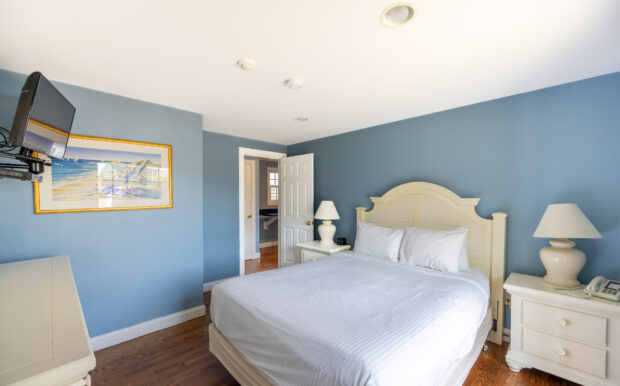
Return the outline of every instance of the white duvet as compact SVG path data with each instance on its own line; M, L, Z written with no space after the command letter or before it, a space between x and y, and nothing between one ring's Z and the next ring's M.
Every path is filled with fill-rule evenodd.
M451 363L471 351L477 330L487 311L489 295L488 280L482 272L475 269L456 274L434 271L349 252L345 252L319 261L230 279L213 287L211 302L211 316L217 328L251 364L275 384L284 385L435 385L440 382Z

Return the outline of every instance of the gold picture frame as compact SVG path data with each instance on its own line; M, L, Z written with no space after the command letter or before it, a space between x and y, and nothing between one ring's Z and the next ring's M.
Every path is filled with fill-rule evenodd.
M54 165L45 168L42 182L33 184L35 214L155 209L173 208L172 157L172 146L154 143L78 135L70 135L64 160L54 160ZM101 156L106 159L96 159Z

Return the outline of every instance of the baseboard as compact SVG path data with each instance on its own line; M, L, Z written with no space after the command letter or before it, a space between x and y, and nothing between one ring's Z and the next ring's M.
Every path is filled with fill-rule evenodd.
M245 258L244 261L252 260L260 258L260 252L255 252L254 255L248 258Z
M211 291L212 287L216 284L220 282L225 279L219 279L221 280L210 281L212 282L207 282L203 283L203 292L206 292Z
M511 333L509 328L504 328L503 331L503 341L508 342L510 342L510 335Z
M278 245L278 241L277 240L275 241L269 241L260 243L259 246L260 248L264 248L273 246L277 246Z
M171 314L153 319L131 326L93 337L90 340L93 351L95 351L137 338L144 335L173 326L184 322L193 319L206 315L206 309L204 305L195 307Z

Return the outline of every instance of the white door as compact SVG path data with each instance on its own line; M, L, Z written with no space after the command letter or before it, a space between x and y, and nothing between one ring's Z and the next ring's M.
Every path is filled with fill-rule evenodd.
M255 180L255 160L244 160L244 243L244 254L243 258L246 260L255 258L256 248L256 217Z
M279 160L280 186L279 209L279 268L300 263L299 251L296 245L300 243L313 240L313 207L313 153L298 156L283 158Z

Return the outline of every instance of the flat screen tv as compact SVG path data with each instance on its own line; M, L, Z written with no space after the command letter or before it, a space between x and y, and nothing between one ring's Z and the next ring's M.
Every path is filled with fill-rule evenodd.
M14 146L18 146L45 154L53 158L62 159L64 156L75 112L75 107L39 72L35 72L28 76L21 92L9 140Z

